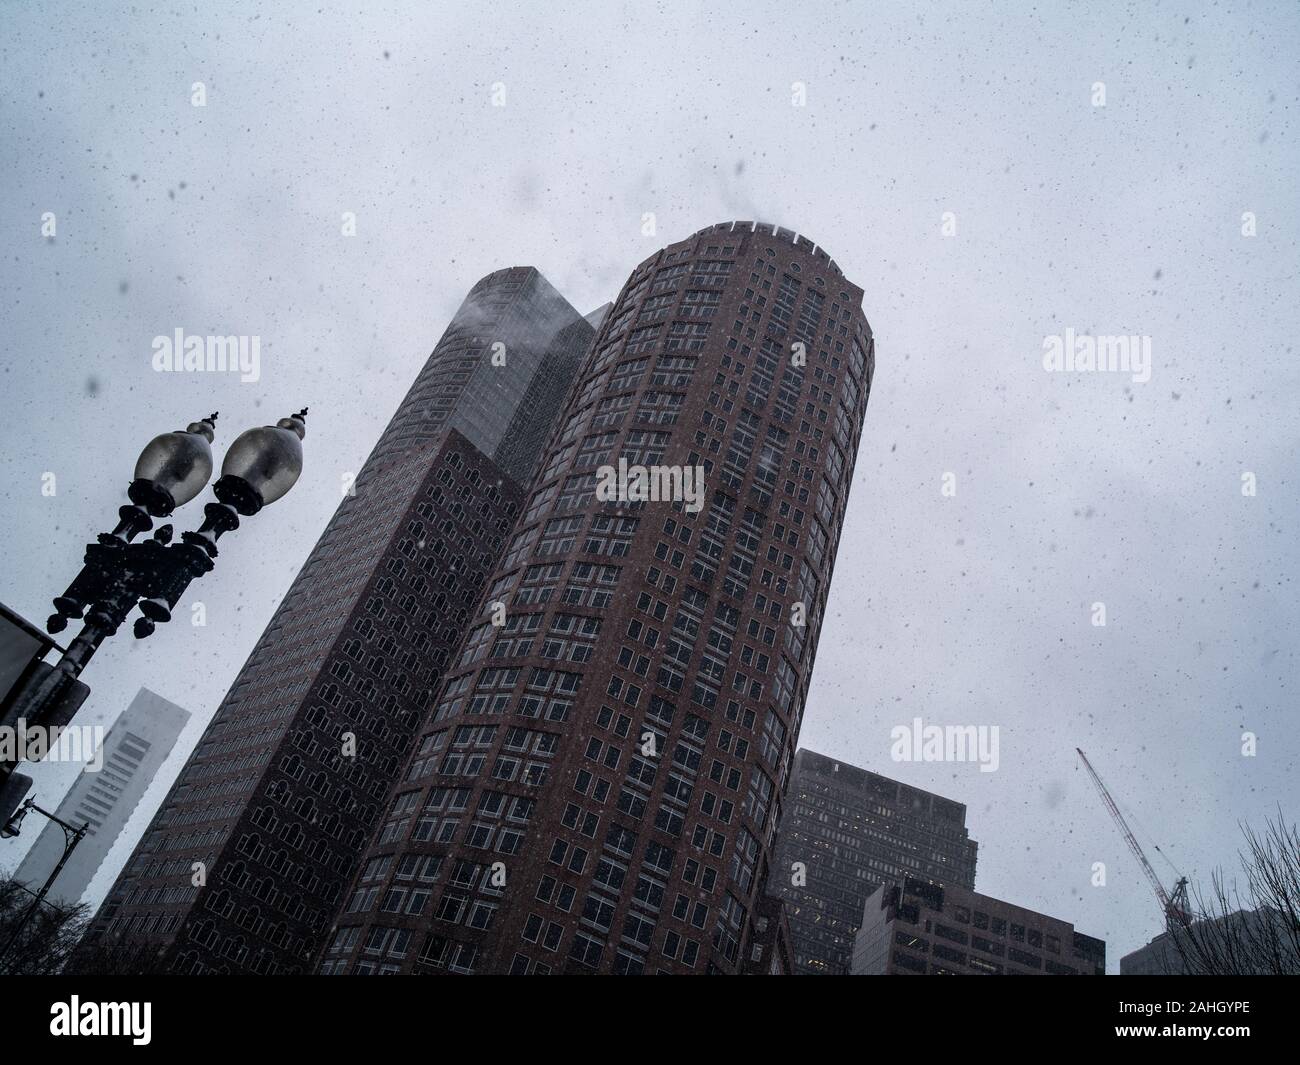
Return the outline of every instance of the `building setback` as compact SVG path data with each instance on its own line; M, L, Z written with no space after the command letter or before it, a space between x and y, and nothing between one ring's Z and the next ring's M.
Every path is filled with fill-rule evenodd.
M854 945L852 975L936 974L941 975L1105 975L1105 942L1075 931L1072 924L964 888L942 885L909 877L900 883L882 884L866 901L861 927Z
M484 277L469 293L379 440L243 668L158 814L98 914L91 937L133 946L157 944L171 969L182 972L302 972L318 949L419 726L513 523L536 458L513 447L521 435L545 433L593 336L591 327L533 268L511 268Z
M319 966L326 973L742 972L780 969L780 911L761 893L811 673L873 371L874 349L859 290L812 241L773 226L737 221L713 226L662 250L637 267L604 318L531 489L519 524L371 845ZM703 467L705 491L698 500L597 499L597 472L620 462L647 467Z
M1143 946L1120 958L1120 975L1187 975L1188 966L1172 933L1165 931Z
M861 922L865 900L882 882L899 882L907 875L974 889L977 844L967 836L964 805L805 749L797 752L779 830L767 891L785 901L791 931L794 971L799 974L844 975L850 971L854 937Z
M72 904L78 903L175 744L190 717L189 712L143 687L107 731L99 756L77 776L54 812L60 819L77 827L85 825L89 828L52 885L48 897L53 902ZM62 857L65 845L65 830L47 821L13 876L34 891L39 890Z

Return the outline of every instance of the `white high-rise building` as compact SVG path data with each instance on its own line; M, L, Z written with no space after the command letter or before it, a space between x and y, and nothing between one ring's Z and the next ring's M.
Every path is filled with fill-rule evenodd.
M79 901L189 720L189 712L143 687L106 733L101 753L78 775L55 812L60 819L76 827L87 824L89 828L52 885L47 899L54 903L73 904ZM64 830L53 822L47 822L14 875L32 891L38 891L58 863L65 846ZM28 826L41 819L29 816Z

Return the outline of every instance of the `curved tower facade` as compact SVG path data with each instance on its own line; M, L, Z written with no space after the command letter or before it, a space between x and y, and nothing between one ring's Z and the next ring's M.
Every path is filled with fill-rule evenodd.
M812 241L770 225L734 221L710 227L653 255L634 271L601 325L542 455L512 535L364 859L319 963L324 972L613 973L752 972L763 960L771 909L762 891L811 674L873 372L874 349L859 290Z

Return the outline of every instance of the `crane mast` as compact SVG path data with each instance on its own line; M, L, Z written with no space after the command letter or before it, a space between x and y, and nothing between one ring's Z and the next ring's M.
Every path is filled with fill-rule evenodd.
M1186 925L1189 921L1186 890L1187 884L1186 878L1180 878L1176 883L1173 898L1167 893L1140 845L1105 785L1081 749L1075 749L1111 816L1119 828L1130 850L1137 859L1152 887L1160 904L1168 926Z

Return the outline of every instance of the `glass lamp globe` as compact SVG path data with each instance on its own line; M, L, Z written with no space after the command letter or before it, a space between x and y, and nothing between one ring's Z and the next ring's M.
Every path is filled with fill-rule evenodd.
M279 499L291 489L301 475L303 458L301 442L305 434L306 408L301 412L278 421L275 426L265 426L244 431L230 446L223 461L221 482L227 482L226 489L218 496L246 515L256 513L258 509ZM227 479L238 482L239 491L233 491Z
M175 431L157 436L143 449L137 461L129 493L131 500L156 517L166 516L198 495L213 473L213 460L210 445L213 439L216 417L215 412L207 418L190 424L184 431Z

